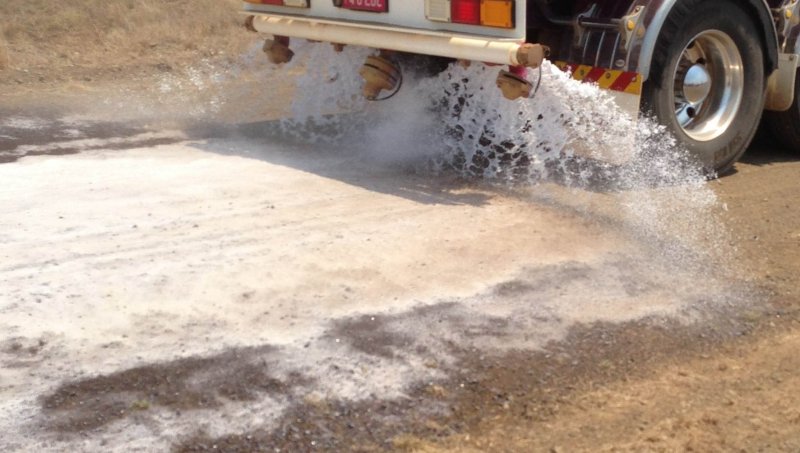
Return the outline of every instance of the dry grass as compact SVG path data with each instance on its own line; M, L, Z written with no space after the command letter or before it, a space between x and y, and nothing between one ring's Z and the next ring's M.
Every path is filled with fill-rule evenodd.
M72 66L93 67L134 65L162 62L173 63L238 51L246 41L252 39L241 27L242 19L237 13L240 5L238 0L3 0L0 3L0 28L4 29L7 46L17 68L58 67ZM0 40L0 65L2 61L3 46Z
M0 71L8 67L10 63L9 61L9 57L7 48L7 44L4 37L4 33L2 27L0 27Z

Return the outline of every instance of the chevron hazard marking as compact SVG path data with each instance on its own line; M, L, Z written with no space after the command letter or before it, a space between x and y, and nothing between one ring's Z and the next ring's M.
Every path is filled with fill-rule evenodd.
M563 62L555 62L556 66L562 70L571 73L573 79L586 83L595 83L601 88L636 95L641 95L642 89L642 77L636 72L623 71L585 65L576 65Z

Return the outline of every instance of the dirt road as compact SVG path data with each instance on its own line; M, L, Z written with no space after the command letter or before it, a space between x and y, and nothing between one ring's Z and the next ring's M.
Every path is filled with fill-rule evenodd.
M284 134L279 121L243 119L287 114L274 102L258 115L238 109L236 120L213 121L204 106L220 116L219 90L162 104L161 117L122 96L93 105L94 115L44 107L15 94L7 97L0 123L0 412L0 446L5 451L622 451L797 451L800 447L800 401L797 395L800 241L796 158L770 145L756 145L734 174L713 183L674 177L669 184L572 184L562 178L509 185L421 167L428 136L414 137L395 120L369 126L382 133L328 144ZM163 119L190 103L201 109L181 122Z
M14 116L3 123L6 163L0 166L2 215L0 318L2 326L2 439L4 450L178 450L284 448L290 451L402 449L509 450L623 448L659 449L757 447L791 450L798 445L795 391L797 224L790 209L796 163L767 151L738 166L738 174L693 190L719 192L722 218L739 250L732 255L691 254L691 242L679 253L658 243L665 237L644 226L653 219L616 208L632 194L597 194L552 184L514 190L413 172L354 150L336 151L251 136L251 126L222 129L217 137L193 138L188 131L157 131L86 121ZM696 197L677 196L682 210L708 210ZM696 223L716 222L713 211ZM638 193L642 202L662 196ZM721 245L708 238L709 251Z

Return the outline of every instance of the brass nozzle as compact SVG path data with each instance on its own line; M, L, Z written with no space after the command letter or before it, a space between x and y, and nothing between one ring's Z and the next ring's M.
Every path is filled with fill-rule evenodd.
M251 15L246 18L244 23L244 27L249 31L253 32L257 32L254 25L255 18L256 17Z
M533 87L531 83L521 77L514 74L508 71L503 70L498 75L496 82L504 97L509 100L515 100L521 98L530 98Z
M376 100L383 90L390 91L396 88L400 80L400 69L388 59L381 56L369 56L359 71L359 73L364 79L363 93L366 98L370 100Z
M274 64L282 64L290 62L294 56L294 52L286 45L276 40L269 39L266 40L262 49L267 56L270 62Z

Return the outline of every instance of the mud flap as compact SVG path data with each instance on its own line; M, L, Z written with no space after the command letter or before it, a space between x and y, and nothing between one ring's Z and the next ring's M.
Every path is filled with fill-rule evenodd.
M789 110L792 106L796 95L795 90L795 82L797 75L798 64L800 64L800 55L794 54L780 54L779 59L779 68L768 78L768 83L765 110L781 112Z

